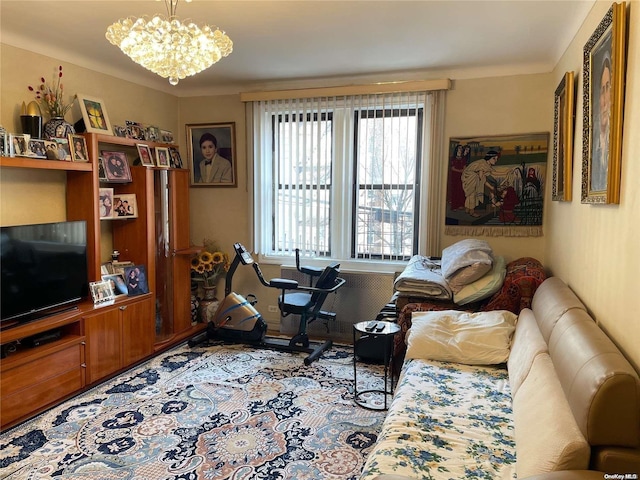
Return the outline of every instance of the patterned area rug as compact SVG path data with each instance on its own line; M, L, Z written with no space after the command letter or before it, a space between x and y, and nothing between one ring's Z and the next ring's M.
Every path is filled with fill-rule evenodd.
M243 345L216 345L191 348L184 345L161 355L39 416L0 435L0 478L32 480L50 478L105 480L118 479L153 480L168 479L247 480L251 479L342 480L358 478L367 455L377 438L385 413L361 408L353 403L352 347L335 346L310 366L303 365L304 355L249 348ZM358 363L358 389L381 385L382 367Z

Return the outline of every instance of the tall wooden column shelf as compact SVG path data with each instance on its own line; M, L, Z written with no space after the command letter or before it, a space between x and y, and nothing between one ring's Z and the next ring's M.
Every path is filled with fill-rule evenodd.
M5 429L70 396L200 332L205 328L204 324L191 325L190 308L190 260L192 253L189 236L189 177L187 169L131 166L132 182L122 184L101 184L98 175L98 160L101 150L124 151L130 163L138 157L136 143L145 143L152 148L169 145L98 134L84 134L91 159L85 163L0 156L0 167L66 171L66 220L84 220L87 224L88 281L101 280L101 264L109 260L110 250L120 250L121 259L146 266L149 293L135 297L119 297L113 305L96 308L89 299L70 312L61 313L3 330L0 335L1 345L15 344L19 347L0 360L1 404L0 428ZM99 220L99 191L101 187L114 188L114 193L132 193L137 196L138 217L122 220ZM35 334L54 331L61 336L53 342L30 348L23 347L16 342Z

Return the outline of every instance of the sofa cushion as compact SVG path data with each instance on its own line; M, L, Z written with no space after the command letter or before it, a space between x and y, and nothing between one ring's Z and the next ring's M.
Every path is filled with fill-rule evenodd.
M515 327L516 315L510 312L504 311L483 312L471 313L451 310L436 312L414 312L412 316L412 326L407 336L407 347L406 358L413 358L460 363L470 365L486 365L504 363L508 360L511 338Z
M587 311L584 305L567 285L559 277L550 277L543 282L537 289L532 301L531 307L539 324L540 329L544 339L548 342L554 327L559 318L566 312L575 308Z
M492 267L490 271L480 278L458 289L451 288L454 292L454 302L459 305L464 305L484 299L494 294L502 285L504 281L506 273L506 266L504 257L498 255L495 259Z
M549 352L573 414L583 434L592 446L604 445L609 446L640 447L640 380L636 372L614 344L596 324L586 312L576 309L564 314L556 324L549 342Z
M574 470L587 469L589 464L590 447L577 425L554 369L550 356L543 353L535 357L529 373L513 398L514 429L516 445L516 470L518 479L548 472L562 470Z
M515 395L528 374L536 356L542 353L548 353L548 347L541 334L537 323L532 311L529 309L523 309L520 314L516 325L511 347L509 358L507 364L509 375L509 379L512 395Z

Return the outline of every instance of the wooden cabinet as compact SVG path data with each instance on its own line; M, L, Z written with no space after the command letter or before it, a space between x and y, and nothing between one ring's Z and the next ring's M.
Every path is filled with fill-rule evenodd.
M2 345L4 358L0 361L0 427L4 429L52 405L61 399L82 389L85 384L85 341L79 308L71 311L54 315L40 321L19 326L2 332Z
M137 140L89 133L85 135L90 158L89 163L69 162L19 157L0 157L0 168L25 168L66 172L66 220L84 220L87 224L88 281L101 280L101 264L109 260L112 248L120 251L121 259L145 265L150 293L134 297L117 298L114 305L97 308L88 300L69 314L60 314L2 331L0 341L4 351L17 345L17 349L0 360L1 406L0 429L4 429L113 374L201 332L207 326L203 324L191 325L190 312L190 260L192 253L189 237L189 175L186 169L131 166L132 182L102 184L99 177L99 155L102 150L125 152L131 165L137 158ZM101 187L113 188L115 194L136 194L138 213L136 218L101 220L99 213L99 191ZM49 331L59 331L61 337L50 343L32 348L25 348L16 342L26 337ZM152 149L167 144L146 143Z
M153 296L149 294L138 297L131 297L108 306L97 308L84 316L87 350L87 383L90 384L100 380L149 356L153 353L154 340L153 311Z

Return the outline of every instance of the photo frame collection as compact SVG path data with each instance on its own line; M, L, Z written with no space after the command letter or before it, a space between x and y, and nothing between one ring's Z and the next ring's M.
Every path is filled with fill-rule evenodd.
M182 159L178 150L176 147L156 147L152 149L149 145L140 143L141 144L136 144L141 165L148 167L173 168L184 168L183 165ZM137 164L137 159L135 164Z
M90 283L90 290L95 305L105 305L113 303L116 297L127 295L128 296L134 296L149 293L149 290L145 265L135 263L128 261L122 262L108 262L101 265L101 280L99 281Z
M137 218L138 214L136 195L127 193L115 193L113 188L99 188L99 202L100 220L124 219Z
M81 135L70 134L67 138L55 137L49 140L41 139L34 139L28 134L21 134L5 133L0 132L0 144L2 151L2 155L13 157L24 157L53 160L88 162L85 138ZM75 158L71 155L71 151L70 147L75 137L78 137L84 146L84 154L83 158Z
M222 123L186 124L187 145L190 175L190 185L196 187L237 187L237 164L235 122Z
M129 120L125 120L125 125L113 125L113 135L120 137L133 139L137 140L171 144L175 143L173 133L170 131L161 129L157 126L153 125L146 125L146 126L139 122Z

